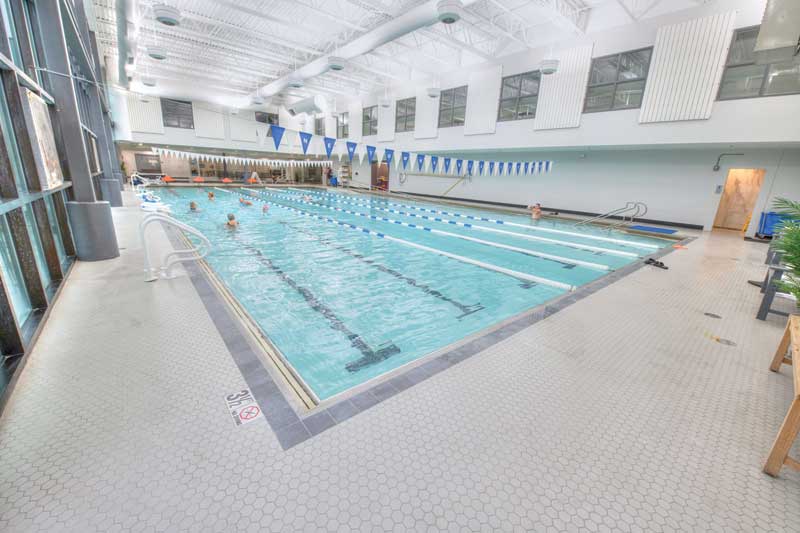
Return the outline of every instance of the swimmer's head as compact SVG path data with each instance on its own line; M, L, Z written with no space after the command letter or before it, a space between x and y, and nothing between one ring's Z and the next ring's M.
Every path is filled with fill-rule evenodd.
M227 218L230 222L231 221L235 220L235 215L233 213L229 213L227 216Z

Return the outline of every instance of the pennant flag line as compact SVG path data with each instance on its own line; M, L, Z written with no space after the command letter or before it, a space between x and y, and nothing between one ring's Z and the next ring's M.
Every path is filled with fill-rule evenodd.
M311 140L312 138L312 134L306 132L298 132L301 142L303 153L306 154Z
M326 137L323 140L326 152L328 158L330 158L337 139Z

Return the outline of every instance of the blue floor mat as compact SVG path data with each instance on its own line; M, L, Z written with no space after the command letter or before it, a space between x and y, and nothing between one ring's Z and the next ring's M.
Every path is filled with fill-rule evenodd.
M629 229L656 233L665 234L673 234L678 231L673 229L668 229L655 227L638 225L634 225L629 227Z

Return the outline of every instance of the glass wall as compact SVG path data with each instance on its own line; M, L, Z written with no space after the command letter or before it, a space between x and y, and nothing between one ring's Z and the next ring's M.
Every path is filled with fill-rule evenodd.
M24 281L9 227L5 216L0 215L0 264L15 316L19 324L23 324L26 321L32 310L31 304Z
M0 99L0 125L5 143L5 148L8 154L14 175L17 190L21 194L28 190L16 140L6 99L4 97ZM0 93L5 94L2 79L0 77Z
M52 281L49 271L41 239L39 234L33 209L31 204L25 204L22 208L23 213L28 233L34 253L35 261L43 287L47 289L50 285Z
M62 267L66 266L68 257L67 256L63 242L61 231L58 225L53 196L49 195L44 198L45 207L47 212L50 229L54 239L59 261Z

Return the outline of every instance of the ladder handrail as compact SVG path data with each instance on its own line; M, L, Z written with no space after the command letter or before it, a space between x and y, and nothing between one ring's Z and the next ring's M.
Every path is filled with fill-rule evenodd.
M205 235L196 229L162 213L152 213L143 218L139 225L140 240L143 247L145 282L155 281L161 277L169 278L172 269L176 264L192 260L198 260L206 257L212 247L211 243ZM150 224L159 221L169 224L197 237L201 240L201 245L183 250L174 250L163 257L164 264L157 269L152 267L145 237L145 231Z
M616 228L629 222L633 222L635 218L639 218L643 216L647 213L648 209L647 205L643 202L634 201L628 201L625 206L621 207L599 215L594 216L576 223L575 226L582 226L599 220L603 220L615 216L621 216L621 221L609 227Z

